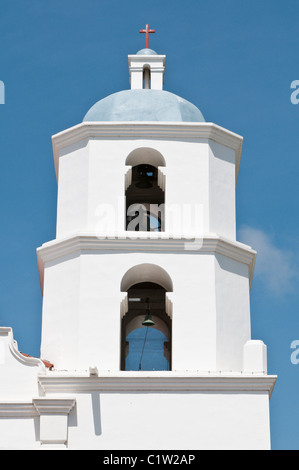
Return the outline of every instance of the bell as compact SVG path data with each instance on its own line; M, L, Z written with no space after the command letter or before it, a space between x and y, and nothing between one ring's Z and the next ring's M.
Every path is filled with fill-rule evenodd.
M155 324L155 322L153 320L151 315L150 314L149 304L149 300L147 297L146 302L147 302L147 306L145 318L143 322L142 323L143 326L154 326Z
M143 326L154 326L155 324L155 322L153 320L151 315L147 313L145 316L145 318L143 322L142 323Z

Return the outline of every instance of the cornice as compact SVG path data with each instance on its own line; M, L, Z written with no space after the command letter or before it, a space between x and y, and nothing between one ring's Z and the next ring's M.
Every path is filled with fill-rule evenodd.
M35 417L39 416L37 411L32 402L33 401L23 402L19 401L19 402L2 401L0 404L0 418L14 418L12 417L24 418Z
M22 418L37 417L43 414L69 414L73 407L75 406L76 402L75 398L70 398L58 397L52 398L43 397L39 398L33 398L32 401L28 401L24 402L20 401L0 401L0 418Z
M76 402L75 398L53 398L53 399L45 397L39 398L33 398L33 404L37 411L39 415L44 414L69 414L73 407L75 406Z
M38 375L38 384L45 395L58 393L63 394L89 393L94 391L108 393L179 393L183 392L196 393L207 392L220 393L224 392L231 393L267 393L270 398L278 376L269 375L221 374L212 374L206 375L198 373L164 372L123 372L109 373L99 376L95 376L72 374L65 375L54 372L43 375ZM0 418L32 418L47 414L55 415L59 414L68 415L76 404L76 397L53 397L45 396L26 401L0 401Z
M149 58L150 60L161 61L161 60L165 61L166 57L166 55L162 54L148 54L144 55L140 54L141 55L135 54L129 54L128 57L128 62L130 63L131 61L142 62L147 62L145 61Z
M238 174L241 156L243 138L239 135L232 132L216 124L206 122L202 123L184 122L149 122L83 122L52 136L52 142L56 175L58 175L58 164L60 151L80 141L90 139L107 139L128 138L135 139L146 138L150 139L195 140L208 139L228 147L234 150L236 154L236 182Z
M39 384L45 394L54 393L75 393L96 391L101 392L142 392L146 393L169 392L245 392L249 393L258 392L266 392L271 396L277 377L270 375L254 375L234 374L226 375L225 374L207 375L175 372L159 373L137 372L139 373L123 372L119 372L98 376L61 375L57 374L40 375L38 378Z
M78 234L62 239L57 239L42 245L37 251L38 266L42 290L43 290L43 275L45 264L51 261L57 260L74 253L80 254L90 252L94 253L98 252L113 251L124 252L128 251L141 252L198 253L217 253L231 258L248 266L249 274L249 282L251 286L256 256L256 252L250 247L241 243L228 240L215 234L207 234L201 238L193 239L171 238L168 234L152 233L150 236L147 232L137 237L128 237L128 232L123 232L125 233L112 236L111 234L101 238L94 235L86 234Z

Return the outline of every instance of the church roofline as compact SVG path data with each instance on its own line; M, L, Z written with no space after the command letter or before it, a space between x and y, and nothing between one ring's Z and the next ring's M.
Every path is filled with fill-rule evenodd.
M58 181L59 167L59 155L62 150L76 143L85 139L118 138L144 138L159 139L163 138L178 139L191 139L195 140L208 139L216 142L234 150L236 155L236 184L237 182L242 150L243 137L224 128L216 124L207 122L196 123L192 122L136 122L89 122L85 121L52 136L52 141L56 176Z

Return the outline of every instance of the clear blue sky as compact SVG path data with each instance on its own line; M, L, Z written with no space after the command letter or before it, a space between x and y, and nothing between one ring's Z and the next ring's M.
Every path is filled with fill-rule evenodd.
M150 38L150 48L167 55L165 89L181 96L198 106L205 118L243 136L244 142L237 191L237 215L238 239L251 245L259 252L251 294L252 338L264 340L268 348L268 372L279 376L271 401L272 449L299 449L299 407L298 392L299 365L291 362L291 341L299 340L298 293L298 204L299 106L291 103L291 82L299 79L299 0L226 0L222 1L178 0L0 0L0 79L5 85L5 104L0 106L0 152L1 162L0 181L1 199L0 326L12 326L20 351L39 357L42 303L35 249L55 237L57 187L54 169L51 139L52 135L80 122L89 108L98 100L114 92L129 88L127 55L144 47L144 36L138 32L147 23L157 31Z

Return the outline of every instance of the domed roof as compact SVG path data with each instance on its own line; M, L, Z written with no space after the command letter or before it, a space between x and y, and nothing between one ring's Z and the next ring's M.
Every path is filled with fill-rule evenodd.
M157 55L157 51L156 53L154 50L147 48L145 48L140 50L135 54L138 55Z
M110 95L94 104L84 117L83 121L102 121L159 121L182 122L205 122L203 115L196 106L184 99L174 94L164 90L142 89L133 89L129 90L124 90Z

